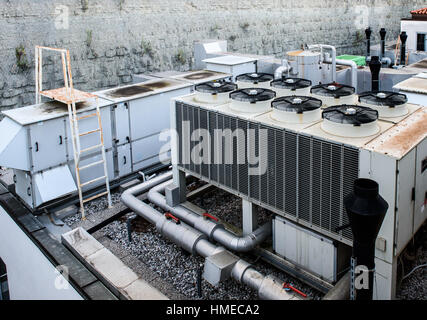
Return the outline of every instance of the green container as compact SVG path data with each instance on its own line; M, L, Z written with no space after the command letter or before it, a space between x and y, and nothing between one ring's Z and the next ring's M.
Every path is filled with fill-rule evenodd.
M358 66L366 66L366 59L364 56L346 55L340 55L342 56L337 56L337 59L346 60L350 60L354 61L357 65Z

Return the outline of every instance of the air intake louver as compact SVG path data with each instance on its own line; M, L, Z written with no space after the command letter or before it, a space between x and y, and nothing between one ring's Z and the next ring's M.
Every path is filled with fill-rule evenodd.
M347 229L337 232L336 228L349 223L343 204L344 197L351 192L354 180L358 178L359 164L359 156L358 149L340 144L325 141L306 135L270 127L246 120L225 115L178 102L176 108L177 131L181 140L178 148L179 160L179 168L204 180L273 211L314 229L339 241L352 240L351 229ZM212 163L197 165L193 163L189 165L183 162L186 150L182 148L190 142L189 135L184 133L181 121L189 119L193 124L189 127L206 129L211 135L209 157ZM249 148L251 154L267 164L267 171L261 175L249 175L251 165L246 157L242 160L241 156ZM232 142L232 163L226 161L225 147L227 138ZM265 152L260 150L258 137L266 133ZM218 133L223 130L220 146L215 145L214 133ZM222 149L221 163L217 164L215 157L217 149ZM236 134L236 129L242 129L240 134ZM192 147L199 142L191 142ZM248 129L253 129L253 135Z

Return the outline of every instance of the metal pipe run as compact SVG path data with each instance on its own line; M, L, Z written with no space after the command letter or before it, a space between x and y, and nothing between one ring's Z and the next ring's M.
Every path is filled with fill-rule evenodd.
M323 300L349 300L350 298L350 294L351 276L350 272L347 272L336 284L323 298Z
M357 70L358 66L357 65L354 61L350 60L348 60L336 59L336 64L341 65L351 66L351 86L355 88L355 89L357 93Z
M148 200L165 210L170 212L183 221L204 234L209 237L209 239L214 240L230 250L238 252L247 252L253 250L258 245L267 239L272 234L271 220L246 236L239 237L226 230L223 225L192 212L186 208L180 205L173 207L167 204L167 200L163 194L165 189L168 184L172 183L172 181L167 181L151 189L148 194Z
M314 45L309 45L308 47L310 50L316 48L320 48L321 50L322 59L327 62L332 64L331 73L332 71L332 82L336 82L336 66L337 62L336 55L336 49L335 47L331 45L320 44L316 44ZM330 50L331 52L331 57L329 61L329 59L325 59L323 53L323 49Z
M288 60L284 59L282 61L282 65L275 70L274 74L274 78L275 80L282 79L284 73L286 72L286 73L290 72L292 68L289 63Z
M187 225L183 223L178 223L172 219L168 220L166 216L137 198L137 196L150 188L153 184L151 180L126 190L122 195L121 201L137 214L155 225L158 231L165 236L187 251L193 254L198 254L204 257L208 257L226 250L213 244L207 240L207 236ZM251 267L251 265L245 261L240 259L234 265L231 273L231 277L240 282L249 286L257 291L260 299L288 300L301 298L293 294L286 292L282 287L282 283L277 279L271 276L265 276Z

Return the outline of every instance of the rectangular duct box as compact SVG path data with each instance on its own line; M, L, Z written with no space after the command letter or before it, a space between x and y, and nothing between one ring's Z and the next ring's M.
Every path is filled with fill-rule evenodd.
M37 207L44 203L48 202L57 198L71 194L77 191L77 188L72 173L67 165L63 165L46 171L36 173L32 175L28 172L19 170L15 170L16 191L29 207Z
M213 255L206 258L205 263L203 276L205 280L207 280L211 285L216 286L222 281L223 281L231 277L231 272L234 266L239 259L238 257L234 255L227 251L223 251Z
M239 75L245 73L251 73L256 72L256 63L257 59L253 58L245 57L241 56L225 55L227 56L222 56L206 59L202 61L206 64L206 69L209 70L226 73L232 75L233 81Z

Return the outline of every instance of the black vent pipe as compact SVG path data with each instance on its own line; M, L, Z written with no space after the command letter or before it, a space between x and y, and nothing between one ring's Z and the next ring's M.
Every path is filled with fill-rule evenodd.
M385 55L385 42L386 32L385 28L381 28L380 32L381 42L381 53L380 58L382 59Z
M370 27L368 27L365 31L367 42L367 52L366 56L369 57L370 55L371 39L371 34L372 32Z
M371 71L371 76L372 80L371 85L371 91L379 91L380 87L379 81L379 77L381 66L381 62L378 56L372 56L369 65L369 67Z
M375 242L388 208L388 204L379 194L379 187L377 182L369 179L355 179L353 192L346 197L344 202L352 229L353 235L352 275L352 290L351 294L353 300L372 300L373 292L375 265ZM363 267L365 272L367 272L368 283L356 280L361 274L355 274L356 266Z
M401 46L401 51L400 56L401 54L400 61L400 65L405 65L406 63L406 42L408 37L405 31L404 31L400 34Z

